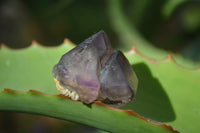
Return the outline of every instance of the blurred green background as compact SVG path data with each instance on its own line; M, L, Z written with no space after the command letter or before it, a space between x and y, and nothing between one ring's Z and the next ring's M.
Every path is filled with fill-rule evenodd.
M199 62L200 58L200 1L196 0L156 0L152 1L148 0L125 0L123 1L117 0L42 0L0 0L0 43L3 43L12 48L21 48L29 46L33 40L35 40L43 45L53 46L61 44L65 38L69 38L74 43L78 44L88 37L100 30L104 30L108 35L114 47L123 50L129 50L135 43L128 41L124 42L121 38L125 35L119 29L123 29L123 27L117 27L115 23L123 23L124 20L131 26L129 30L138 33L139 37L148 42L156 47L179 54L188 59ZM79 125L64 121L32 115L11 113L0 113L0 132L8 133L19 132L28 132L37 133L42 132L46 133L53 132L97 132L97 130L87 126ZM115 15L120 15L124 16L122 18L116 19Z

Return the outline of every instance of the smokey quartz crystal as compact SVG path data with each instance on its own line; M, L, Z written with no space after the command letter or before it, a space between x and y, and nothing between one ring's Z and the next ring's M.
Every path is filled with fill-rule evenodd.
M137 89L138 81L137 77L130 64L126 58L121 51L115 51L112 47L110 42L107 36L104 31L100 31L84 41L68 52L62 56L59 62L54 66L53 71L53 76L56 83L57 88L65 95L69 97L74 100L78 100L84 103L89 104L93 102L98 100L110 105L117 106L121 106L133 100L135 96Z

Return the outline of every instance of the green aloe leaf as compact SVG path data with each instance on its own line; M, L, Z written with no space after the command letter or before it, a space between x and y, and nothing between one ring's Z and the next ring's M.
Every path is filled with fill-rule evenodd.
M133 46L134 46L145 56L157 59L162 59L166 57L169 53L175 58L177 62L183 66L191 68L195 68L199 66L200 64L199 62L195 62L195 63L188 60L183 59L183 57L177 54L172 53L169 51L165 51L157 48L153 46L153 44L146 40L142 35L137 29L134 25L131 25L127 18L125 13L124 12L123 8L126 8L122 6L123 1L121 0L109 0L108 2L108 6L110 17L110 22L111 20L113 30L116 32L123 48L129 49Z
M139 79L139 87L135 101L124 107L126 110L126 108L134 110L137 113L147 118L157 121L164 122L171 125L179 131L184 133L191 132L195 133L199 132L198 124L200 121L199 113L200 111L200 105L199 101L200 93L200 68L192 69L186 68L180 65L175 61L171 55L161 60L157 60L150 58L145 57L139 52L134 48L126 54L126 55L133 66Z
M5 47L1 47L0 54L0 111L14 111L32 113L54 117L88 125L107 131L114 132L176 132L171 127L160 123L166 123L170 125L175 129L182 132L198 132L200 105L198 101L200 88L200 74L199 70L191 70L178 66L173 60L171 56L170 57L159 61L154 59L147 58L137 51L138 50L133 49L125 53L127 57L133 66L139 79L139 86L135 101L130 103L122 108L132 110L134 111L130 111L112 108L103 104L100 102L96 102L88 106L80 102L72 101L66 97L60 95L55 86L52 75L52 68L58 61L62 55L74 47L68 40L64 44L58 47L44 47L34 44L27 48L18 50L13 50Z

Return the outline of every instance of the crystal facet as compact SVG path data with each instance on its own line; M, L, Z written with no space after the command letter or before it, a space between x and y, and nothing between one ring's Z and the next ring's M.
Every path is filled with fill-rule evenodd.
M84 41L78 45L73 49L63 55L58 64L54 65L53 74L58 90L62 92L65 95L70 97L74 100L79 100L87 104L91 103L96 100L99 100L105 103L113 105L123 105L134 99L137 88L138 82L136 75L128 61L125 57L121 51L114 51L108 38L104 31L100 31Z

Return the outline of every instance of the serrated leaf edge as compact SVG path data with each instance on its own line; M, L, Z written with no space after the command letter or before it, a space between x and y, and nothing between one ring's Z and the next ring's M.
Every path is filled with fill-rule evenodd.
M128 114L128 115L136 117L144 121L157 126L160 126L175 133L179 133L180 132L176 130L171 126L170 125L157 122L147 119L143 117L131 110L124 110L112 107L109 106L99 101L95 101L93 104L109 109L116 111L118 111ZM47 94L34 90L30 90L26 92L22 92L7 88L6 89L5 87L3 91L0 91L0 93L4 92L15 93L22 94L31 93L39 95L44 95L53 97L57 97L64 98L73 102L77 102L78 101L74 101L72 100L68 97L61 94L51 95Z
M154 64L155 63L160 63L164 62L168 60L172 61L175 65L183 69L195 71L200 71L200 67L192 68L185 67L181 65L178 63L177 62L171 54L167 54L169 55L162 59L157 59L148 57L142 54L137 48L133 46L130 50L123 52L126 53L124 54L129 53L133 55L137 54L144 59ZM14 49L9 47L3 43L0 45L0 49L5 48L5 49L14 50L23 50L33 47L48 48L53 48L57 47L56 48L61 46L70 45L73 47L77 46L67 38L65 38L62 44L54 46L46 46L41 44L34 40L32 41L31 45L30 45L27 47L19 49Z
M130 50L124 53L129 53L133 55L136 54L137 54L144 59L154 64L155 63L161 63L166 61L169 60L174 63L177 67L179 67L183 69L194 71L199 71L200 69L200 67L192 68L185 67L181 65L178 63L177 62L171 54L167 54L169 55L162 59L156 59L148 57L142 54L136 47L132 47L131 50Z

